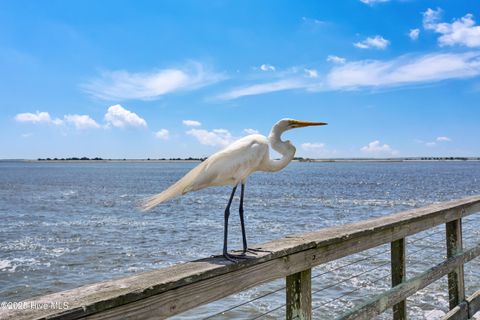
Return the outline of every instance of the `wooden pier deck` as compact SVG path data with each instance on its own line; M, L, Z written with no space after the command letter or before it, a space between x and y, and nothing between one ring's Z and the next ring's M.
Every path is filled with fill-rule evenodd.
M394 308L393 319L406 319L406 298L447 274L451 310L444 319L468 319L480 310L480 289L470 297L465 296L463 265L480 255L480 242L468 249L464 249L462 243L462 219L471 214L480 213L480 196L473 196L346 225L319 230L314 232L291 236L259 245L265 251L252 258L235 264L218 257L202 259L114 280L91 284L70 290L34 298L28 301L38 307L27 307L14 310L0 309L0 319L163 319L276 279L286 278L286 319L311 319L311 268L350 255L385 244L391 243L391 259L392 289L373 297L365 303L345 312L339 319L370 319L390 308ZM406 237L435 227L445 224L446 260L413 278L406 279Z

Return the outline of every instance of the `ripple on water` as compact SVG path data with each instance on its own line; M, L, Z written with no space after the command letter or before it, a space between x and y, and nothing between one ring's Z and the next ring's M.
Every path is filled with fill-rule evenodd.
M18 163L0 164L0 281L2 285L0 300L16 301L85 284L168 266L221 252L223 235L223 213L231 188L227 187L205 189L171 201L147 213L138 212L136 206L142 198L165 188L195 165L191 163L175 163L135 164L129 163L74 164ZM254 244L335 225L376 217L429 204L480 193L480 163L476 162L438 163L293 163L283 171L275 174L258 173L249 178L246 190L245 206L246 224L249 243ZM344 280L355 274L378 266L388 260L388 255L365 260L349 267L335 270L314 280L314 291L339 281L344 281L314 295L314 305L318 306L352 290L359 289L350 295L315 311L316 316L333 317L346 308L361 301L368 295L388 287L388 278L376 283L375 279L388 272L382 268L354 279ZM410 255L409 276L425 270L443 258L443 230L408 247L409 251L421 250L422 254ZM438 292L446 292L444 280L412 297L410 305L413 318L435 317L449 308ZM176 318L191 319L217 312L239 302L245 302L282 286L283 281L274 281L192 311ZM285 303L282 291L245 305L219 318L225 319L257 315ZM241 248L240 224L237 212L238 194L232 207L229 248ZM468 291L480 285L480 280L477 273L480 263L476 258L465 270ZM372 253L367 252L318 267L314 271L315 275L333 269ZM478 241L479 230L464 228L465 242L468 246ZM468 225L478 224L480 218L472 216L465 220ZM284 312L280 309L268 316L273 320Z

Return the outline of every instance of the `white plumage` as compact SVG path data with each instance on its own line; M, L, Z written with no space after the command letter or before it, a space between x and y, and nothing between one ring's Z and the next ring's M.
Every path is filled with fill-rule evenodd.
M249 135L234 142L224 149L212 155L189 172L174 184L164 191L145 200L141 209L145 211L173 198L189 192L196 191L208 187L230 185L234 186L230 200L225 211L225 222L224 255L227 259L232 260L232 255L226 252L227 229L230 204L238 184L242 184L242 190L240 206L240 213L245 253L246 249L246 239L243 221L243 192L246 178L255 171L266 171L273 172L281 170L294 158L296 149L289 141L281 141L281 133L294 128L317 125L326 125L322 122L308 122L289 119L282 119L273 126L268 138L258 134ZM283 156L280 160L272 160L269 156L269 146Z
M212 155L189 172L182 178L166 190L147 199L141 209L148 210L165 201L192 191L196 191L211 186L237 185L245 180L253 171L259 171L262 163L269 156L268 142L267 138L261 135L256 134L247 136L236 141L224 149Z

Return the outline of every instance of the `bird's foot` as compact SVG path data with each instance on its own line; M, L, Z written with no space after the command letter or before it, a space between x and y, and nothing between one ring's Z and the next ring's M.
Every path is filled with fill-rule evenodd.
M245 252L243 253L248 252L252 254L257 255L259 251L260 252L271 253L273 252L269 250L265 250L260 248L248 248L242 252Z
M248 253L257 256L255 255L259 255L258 254L256 250L253 250L249 248L242 250L242 254L244 254L244 255Z
M242 260L245 260L253 258L251 257L250 257L244 254L245 253L240 254L236 255L238 254L223 253L223 257L229 261L236 263L237 263Z

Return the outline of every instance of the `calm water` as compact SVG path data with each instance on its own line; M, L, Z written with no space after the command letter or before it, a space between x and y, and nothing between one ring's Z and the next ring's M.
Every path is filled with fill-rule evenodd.
M0 301L17 301L90 283L163 267L177 263L220 253L222 248L223 224L223 210L230 192L230 188L211 188L187 195L158 207L149 214L136 211L138 200L164 189L193 167L196 163L40 163L0 162ZM480 194L480 162L431 162L377 163L293 163L277 174L257 173L247 183L245 208L248 240L253 244L280 238L288 235L356 221L470 195ZM389 254L385 246L314 269L313 298L316 316L328 316L362 301L366 294L378 293L389 286ZM443 259L443 228L438 228L409 239L409 276L415 275ZM445 280L430 286L410 299L409 312L417 319L434 319L448 309ZM277 319L284 313L281 306L284 302L283 289L276 293L217 316L216 319L247 319L256 317L274 308L279 309L266 315L263 319ZM196 309L177 318L199 319L259 296L282 286L284 282L280 280ZM477 258L466 267L467 291L472 292L480 288L479 262ZM467 246L480 240L477 216L468 217L464 230ZM239 248L241 243L238 216L232 213L230 248ZM371 257L347 267L341 266L367 256Z

